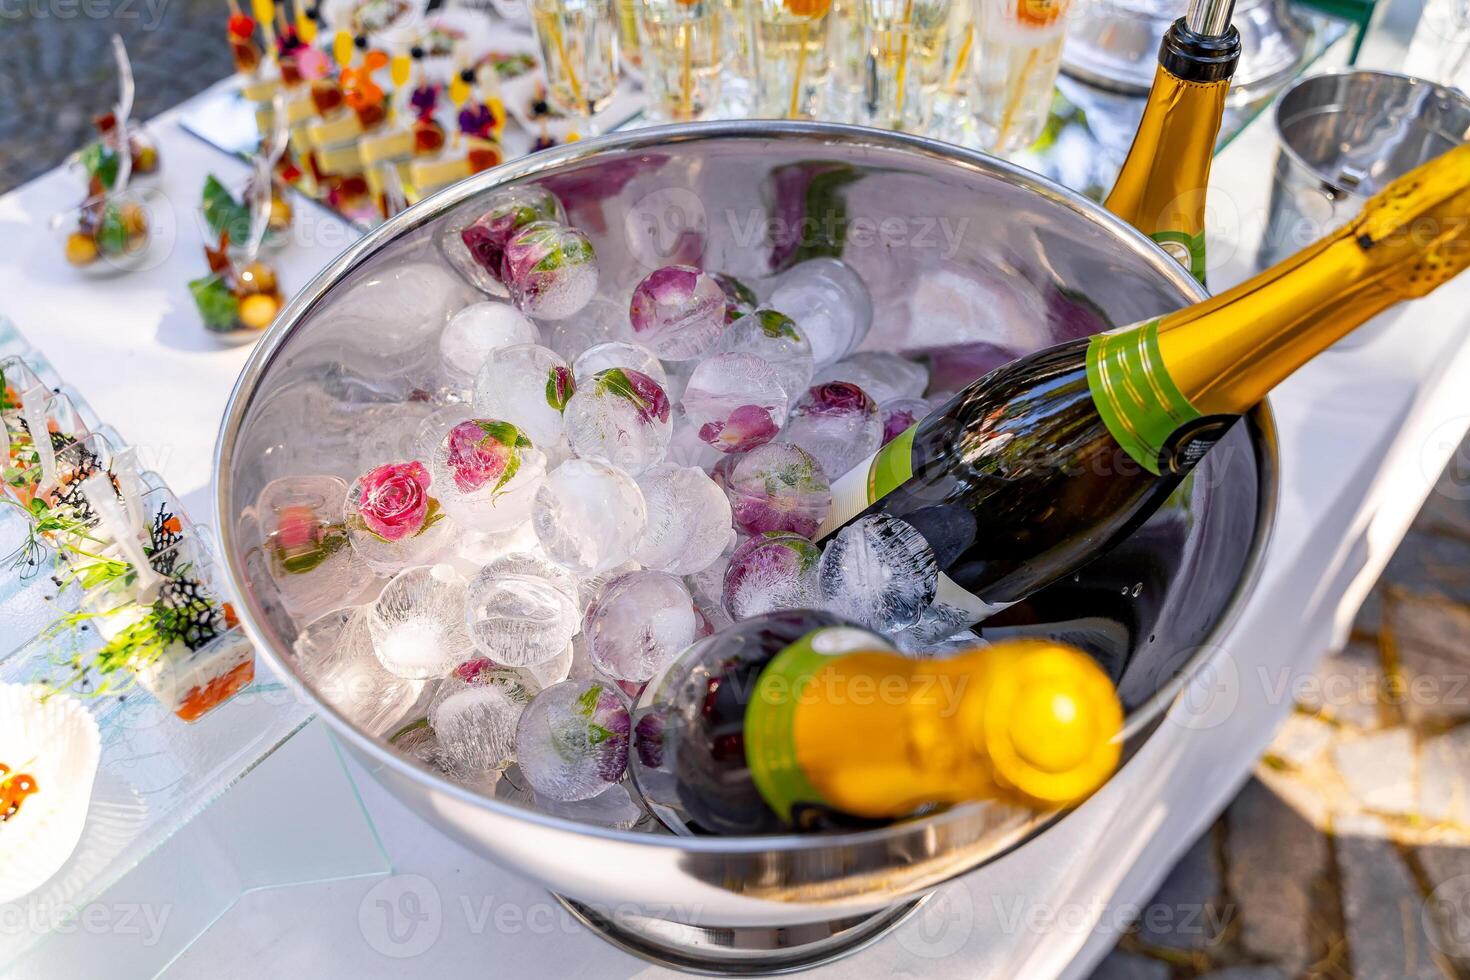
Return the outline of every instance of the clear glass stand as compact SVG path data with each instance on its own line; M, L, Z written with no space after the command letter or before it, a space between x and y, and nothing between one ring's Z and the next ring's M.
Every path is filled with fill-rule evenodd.
M16 978L155 977L248 894L329 881L387 874L391 868L336 747L320 723L311 724L247 775L238 786L180 829L99 896L81 903L63 903L53 907L0 905L0 972Z

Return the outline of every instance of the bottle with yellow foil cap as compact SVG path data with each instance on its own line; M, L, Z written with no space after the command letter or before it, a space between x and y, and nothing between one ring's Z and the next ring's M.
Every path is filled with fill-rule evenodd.
M744 835L871 826L913 814L933 805L991 799L1044 810L1068 806L1086 797L1110 776L1119 760L1122 711L1111 681L1091 657L1075 648L1043 640L1014 640L940 659L914 659L895 652L882 638L823 612L795 609L747 619L694 645L646 688L634 713L632 768L636 785L655 814L676 832Z
M1159 243L1201 282L1205 281L1205 204L1209 173L1230 82L1240 58L1241 44L1238 31L1230 23L1234 0L1192 0L1188 12L1168 29L1161 43L1157 70L1138 130L1105 207Z
M833 484L833 506L817 537L826 538L862 515L883 514L910 524L924 536L936 556L937 577L926 585L930 600L907 636L920 641L947 636L1066 576L1111 547L1151 515L1234 422L1304 363L1362 323L1401 300L1423 296L1470 265L1470 150L1467 143L1416 169L1369 201L1357 219L1291 258L1206 302L1145 322L1046 349L1009 363L978 380Z

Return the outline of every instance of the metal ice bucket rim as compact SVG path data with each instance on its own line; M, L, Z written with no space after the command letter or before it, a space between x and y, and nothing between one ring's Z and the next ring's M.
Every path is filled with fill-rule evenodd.
M636 152L679 143L732 138L748 139L815 138L827 143L902 150L1000 176L1102 226L1149 261L1156 271L1198 301L1209 296L1202 286L1153 241L1094 202L1031 171L987 154L916 135L836 123L748 120L665 125L579 141L528 155L450 186L387 221L344 250L289 302L251 353L228 399L215 451L215 515L225 567L236 594L242 624L258 650L297 696L305 698L354 749L404 778L463 803L545 828L613 842L715 856L823 850L875 844L891 838L925 833L975 815L976 805L956 806L936 814L872 830L816 835L777 835L753 837L685 837L611 829L546 814L488 797L459 785L358 730L329 703L317 698L256 624L267 619L252 596L233 528L239 513L230 491L233 450L254 392L274 358L316 304L348 272L383 247L497 185L523 179L611 151ZM1263 402L1246 417L1257 456L1258 501L1252 541L1243 570L1216 624L1175 678L1129 715L1121 738L1130 743L1148 732L1215 648L1215 641L1228 630L1257 581L1277 506L1277 444L1270 406ZM1024 836L1028 840L1063 814L1049 814ZM983 863L1011 848L1004 848L976 863Z

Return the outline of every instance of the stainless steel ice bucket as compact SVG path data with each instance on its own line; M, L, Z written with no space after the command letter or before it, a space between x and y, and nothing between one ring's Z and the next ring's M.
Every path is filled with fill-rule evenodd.
M952 388L1019 353L1174 309L1202 297L1201 288L1159 248L1092 202L1003 161L918 137L835 125L753 122L671 126L579 143L532 155L461 183L391 220L343 253L293 301L255 351L232 394L216 452L217 519L242 618L268 661L312 701L343 742L386 787L426 819L473 850L564 895L627 947L674 962L716 969L789 968L809 964L869 939L933 886L1021 846L1046 848L1045 816L1003 821L987 806L965 806L875 831L828 836L697 838L609 830L543 815L457 786L357 730L295 675L289 649L297 627L280 611L254 549L249 508L263 483L286 474L334 473L350 480L360 472L363 437L354 420L384 404L442 397L433 339L405 321L405 308L384 303L394 282L426 288L424 304L470 302L474 293L425 270L440 264L435 238L493 188L532 180L553 188L599 251L603 294L624 299L650 267L675 259L755 278L809 255L840 254L866 277L875 299L875 326L865 346L924 349L940 386ZM1131 745L1141 744L1175 689L1249 593L1275 501L1275 445L1264 406L1228 435L1175 500L1107 558L1007 613L994 631L1057 633L1085 643L1113 672L1128 708Z
M1470 98L1457 90L1403 74L1378 70L1348 69L1317 74L1297 81L1282 97L1274 112L1280 146L1275 166L1267 229L1258 255L1258 265L1266 268L1343 225L1359 212L1368 199L1398 177L1470 139Z

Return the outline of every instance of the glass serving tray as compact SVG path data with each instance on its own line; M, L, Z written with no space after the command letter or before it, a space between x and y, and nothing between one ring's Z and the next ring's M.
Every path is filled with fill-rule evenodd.
M311 711L259 662L253 679L243 690L190 723L177 716L178 704L161 704L138 683L122 684L105 693L88 693L86 682L65 687L96 723L100 734L100 760L79 842L63 865L40 887L0 907L0 974L49 934L70 922L275 750L311 720ZM58 630L50 628L58 619L79 609L96 594L62 577L54 555L33 542L27 512L9 498L0 512L0 683L62 683L74 658L101 645L95 625ZM13 325L0 317L0 361L13 378L21 373L11 358L19 357L44 387L64 394L76 425L91 434L76 444L97 451L100 467L111 470L106 454L123 441L97 419L78 394L67 390L45 359L31 349ZM177 500L154 474L144 473L142 503L150 519L178 510ZM179 513L180 540L195 541L204 555L213 547L213 536ZM247 643L236 627L225 629L219 639ZM181 544L149 556L155 567ZM198 578L209 585L207 565L198 564ZM25 760L8 758L0 745L0 761L24 765ZM191 876L185 869L176 875L180 882Z

